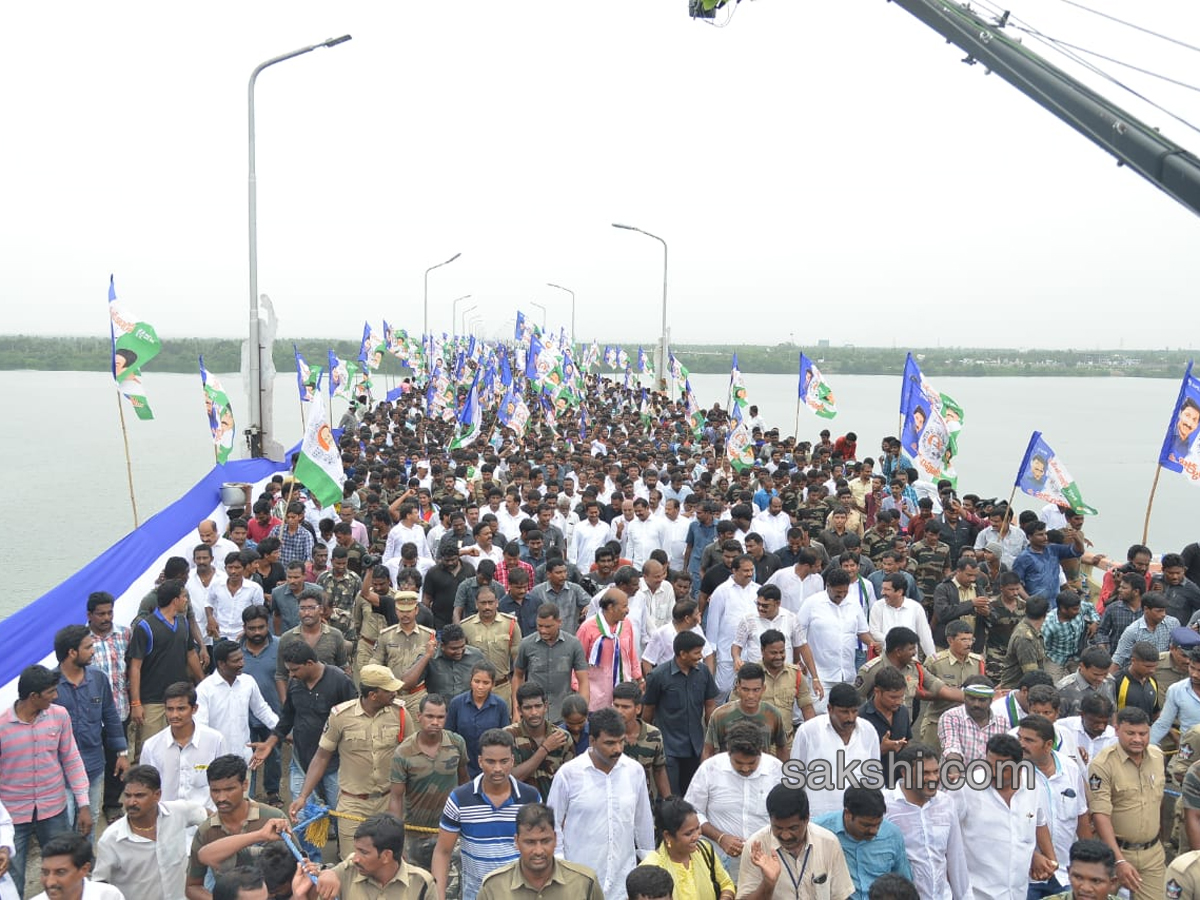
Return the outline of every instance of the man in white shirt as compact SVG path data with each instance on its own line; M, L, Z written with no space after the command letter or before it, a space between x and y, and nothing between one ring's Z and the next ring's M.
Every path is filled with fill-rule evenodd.
M1057 893L1070 885L1067 869L1071 845L1078 839L1089 839L1095 836L1089 811L1082 767L1073 759L1054 751L1056 736L1053 724L1042 716L1032 715L1021 720L1017 736L1027 761L1033 764L1037 773L1039 801L1044 804L1053 848L1053 858L1058 864L1050 879L1031 882L1030 887L1045 896Z
M231 641L221 640L214 645L213 652L216 670L197 686L198 710L195 721L200 725L211 727L223 736L230 751L242 756L248 763L253 754L249 744L251 739L249 723L250 712L270 730L278 724L278 716L267 703L254 677L243 673L244 653L240 645Z
M244 579L244 563L233 555L225 560L225 581L213 581L207 594L206 606L207 634L215 641L218 637L238 641L242 635L242 611L252 605L265 605L262 587L255 582Z
M665 539L662 521L650 515L649 503L644 499L639 497L634 502L634 519L626 523L621 539L623 555L636 567L642 567L650 557L651 552L664 547Z
M819 572L817 555L812 550L802 549L797 554L794 566L782 568L771 575L767 582L778 587L781 592L783 608L797 615L808 598L821 593L825 588L824 582Z
M500 511L496 513L498 526L501 533L507 541L517 541L521 538L520 526L521 522L529 518L521 508L520 499L514 488L504 496L504 504Z
M203 628L207 621L207 600L210 588L217 584L225 583L226 577L224 571L216 568L211 547L202 543L193 548L193 566L186 581L186 586L195 622ZM206 635L205 645L211 647L213 637Z
M225 561L229 554L239 552L238 546L226 538L221 537L217 524L212 520L204 520L198 526L198 533L200 541L210 547L215 567L221 571L225 571Z
M384 561L401 557L401 549L406 542L415 544L419 558L432 559L432 554L429 547L425 530L419 523L419 512L417 504L411 501L402 502L399 510L400 520L389 532L384 551Z
M74 832L63 832L48 840L42 847L42 874L41 881L44 891L36 896L34 900L125 900L124 894L116 887L89 879L94 859L91 845L87 839Z
M732 647L738 625L745 617L755 612L755 605L759 586L754 580L755 569L753 559L747 555L741 555L734 560L730 577L714 590L709 600L707 618L709 638L716 648L714 673L718 689L725 695L732 688L735 674Z
M650 636L642 655L643 672L647 672L655 666L669 662L674 656L673 643L675 636L681 631L691 631L706 640L701 654L706 658L714 654L715 648L706 638L701 623L701 617L697 602L688 598L676 602L672 611L672 622L659 628Z
M688 788L684 798L695 807L703 835L712 842L731 877L736 879L744 845L749 836L769 824L765 806L766 795L782 778L782 763L772 755L762 753L761 728L750 719L732 724L726 735L727 752L717 754L701 763Z
M762 536L765 551L771 553L777 552L787 546L787 533L791 527L791 519L783 510L781 496L771 496L767 509L754 516L753 524L754 530Z
M686 540L691 521L681 513L679 500L667 499L665 503L665 516L661 524L663 531L663 549L668 553L668 565L671 570L680 571L684 569L684 557L686 550Z
M559 768L554 777L546 804L554 810L559 854L566 860L586 865L594 871L607 898L624 898L625 877L637 864L639 857L654 849L653 822L646 779L642 765L623 753L626 728L624 720L614 708L604 708L589 715L590 746L588 750Z
M801 658L812 675L815 697L814 710L823 711L823 686L839 683L853 684L857 674L856 657L856 640L870 644L871 638L865 614L858 605L846 601L850 588L850 576L844 569L837 569L830 573L825 592L812 597L801 609L797 621L804 638L801 648Z
M784 635L786 658L794 663L798 657L797 645L804 640L796 619L792 613L780 607L780 592L778 587L768 584L758 588L755 601L756 611L744 617L738 624L731 649L735 671L747 662L762 663L762 652L759 637L767 630L776 629Z
M585 503L585 519L576 526L573 538L568 544L568 560L586 572L595 560L595 552L610 539L610 526L600 518L600 503L593 499Z
M857 692L851 684L840 683L832 685L828 697L828 711L800 724L793 740L791 759L803 763L805 785L814 818L826 812L843 809L843 795L846 784L837 780L839 758L848 766L857 761L859 765L873 759L877 763L881 760L879 737L873 725L858 718L859 700Z
M897 573L885 577L881 584L882 598L872 605L868 621L873 641L877 644L883 645L888 631L896 627L906 627L917 633L923 657L932 656L936 651L927 615L921 604L905 595L907 584L904 576Z
M1084 696L1080 702L1080 715L1062 718L1056 722L1056 729L1065 735L1069 735L1075 740L1080 762L1085 766L1108 746L1117 743L1116 733L1111 723L1115 708L1111 699L1104 694L1092 693Z
M207 807L210 801L206 771L212 760L229 752L229 746L220 732L196 722L194 717L198 706L196 690L187 682L179 682L168 687L164 693L165 714L169 727L147 739L142 748L139 763L155 767L162 777L162 794L164 800L185 800Z
M986 759L992 771L990 783L981 790L972 785L962 785L952 792L965 845L979 851L972 854L971 883L975 896L991 900L1025 900L1030 880L1042 881L1054 874L1053 848L1046 812L1029 768L1015 765L1022 762L1023 752L1017 738L1007 734L993 735L987 742Z
M904 836L906 853L919 896L928 900L973 900L965 847L954 802L947 792L940 790L940 761L933 747L918 743L910 743L896 754L895 760L902 773L894 790L885 793L887 800L886 818L898 827Z
M203 805L182 801L162 801L161 778L157 770L148 765L137 765L125 774L122 804L125 815L108 826L97 842L94 878L117 887L127 898L161 898L165 900L185 900L185 886L190 850L189 832L206 820L207 814Z
M646 633L643 638L643 646L651 634L672 621L672 613L675 603L675 593L671 584L666 580L667 568L656 559L648 559L642 567L640 583L636 595L646 610Z
M563 534L565 546L571 548L575 531L580 521L578 514L573 511L571 497L564 494L558 497L556 503L556 510L550 522Z

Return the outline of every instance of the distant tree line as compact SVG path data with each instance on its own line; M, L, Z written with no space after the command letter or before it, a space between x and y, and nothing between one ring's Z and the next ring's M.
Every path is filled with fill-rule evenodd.
M1195 352L1186 350L1020 350L1000 348L938 348L912 348L926 375L979 376L1179 377ZM103 371L110 368L111 345L108 337L60 337L5 335L0 336L0 370ZM729 373L733 352L738 354L740 370L747 373L796 374L800 347L785 343L772 346L750 345L677 345L671 351L693 374ZM203 354L209 371L224 373L240 371L241 340L218 338L164 339L162 352L148 365L148 371L191 373L198 372L198 355ZM896 374L902 371L908 348L841 347L803 347L826 374ZM343 359L357 359L359 342L304 338L294 342L309 364L325 366L330 348ZM281 339L274 346L274 363L279 372L294 371L293 341ZM408 374L396 359L386 355L381 372L393 375ZM624 344L626 351L635 360L637 344Z

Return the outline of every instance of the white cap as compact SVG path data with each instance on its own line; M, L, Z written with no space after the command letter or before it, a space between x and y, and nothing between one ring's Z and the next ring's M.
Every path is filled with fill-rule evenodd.
M416 464L416 468L423 468L428 469L430 468L428 460L419 460Z

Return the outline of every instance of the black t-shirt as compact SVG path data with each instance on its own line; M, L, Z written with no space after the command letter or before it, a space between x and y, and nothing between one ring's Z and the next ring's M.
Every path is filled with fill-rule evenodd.
M281 741L290 733L292 736L295 756L302 769L307 769L316 751L331 709L338 704L358 698L358 693L351 680L342 670L326 663L324 673L311 690L300 679L290 678L287 685L286 697L275 732ZM336 771L339 759L336 751L327 767L327 771Z
M457 572L449 572L440 564L433 567L426 574L423 586L423 593L430 598L430 606L438 630L452 621L453 603L458 586L462 581L475 576L475 568L469 563L461 560Z
M141 703L162 703L166 688L177 682L189 680L187 661L188 652L197 648L185 617L179 615L171 625L163 617L159 609L152 614L137 621L133 627L127 654L129 660L142 660L139 699Z
M276 586L286 580L286 572L284 566L277 562L272 564L269 572L266 576L256 573L250 579L254 581L263 589L264 597L269 600L271 593Z
M700 593L704 594L711 597L712 593L731 576L731 570L722 562L711 567L707 570L701 582Z

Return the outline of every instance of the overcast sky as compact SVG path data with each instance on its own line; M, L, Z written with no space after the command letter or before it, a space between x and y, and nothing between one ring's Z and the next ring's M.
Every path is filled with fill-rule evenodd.
M247 310L246 81L258 61L346 32L353 41L283 63L261 76L257 93L259 285L275 302L284 336L358 337L364 318L421 331L423 270L459 251L463 257L430 276L431 326L450 331L450 300L470 293L491 336L508 330L516 307L549 306L551 323L569 323L569 297L544 286L552 281L577 291L577 337L651 344L660 325L662 247L650 238L609 227L623 221L663 236L670 244L669 312L673 342L842 343L924 346L1173 347L1189 341L1200 271L1198 219L995 76L960 63L962 54L897 6L878 0L745 0L724 29L688 19L687 0L414 3L6 3L1 10L5 188L0 211L5 332L106 334L106 278L113 271L120 297L165 337L245 335ZM1184 79L1197 78L1196 55L1103 22L1059 0L1012 0L1013 14L1049 35ZM1200 45L1200 12L1194 2L1090 0L1090 4ZM1109 67L1184 117L1200 123L1200 97ZM1106 86L1102 91L1186 147L1200 150L1200 135Z

